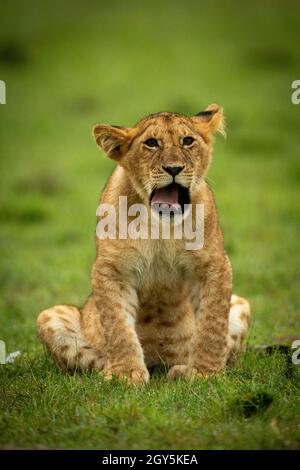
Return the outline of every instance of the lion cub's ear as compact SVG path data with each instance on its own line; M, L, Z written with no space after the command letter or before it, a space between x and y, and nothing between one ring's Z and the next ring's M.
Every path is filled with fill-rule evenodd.
M129 141L130 133L130 129L123 127L107 125L102 124L98 124L93 127L93 133L96 143L102 148L109 158L116 160L120 159L126 150L126 147Z
M192 117L193 122L201 127L202 131L207 134L212 134L215 132L220 132L224 137L226 136L225 129L225 124L224 120L223 109L216 104L210 104L205 110L200 112Z

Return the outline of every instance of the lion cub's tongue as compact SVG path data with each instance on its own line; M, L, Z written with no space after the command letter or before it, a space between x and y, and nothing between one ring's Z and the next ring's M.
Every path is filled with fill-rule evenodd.
M167 204L171 206L177 205L179 196L178 189L179 188L175 185L170 185L170 186L163 188L157 189L154 194L151 201L151 204Z

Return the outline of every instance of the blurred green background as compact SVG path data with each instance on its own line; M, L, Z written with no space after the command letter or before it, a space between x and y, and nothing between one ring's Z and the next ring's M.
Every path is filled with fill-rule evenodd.
M90 271L94 256L95 213L100 192L114 165L103 157L94 144L91 133L92 126L98 122L130 126L146 114L165 110L193 114L216 102L223 106L227 120L227 141L219 137L216 142L213 165L208 180L215 194L226 245L232 261L234 273L234 291L250 300L254 312L249 343L282 341L292 336L300 337L299 300L299 224L300 206L299 187L300 175L299 142L300 107L291 103L291 83L300 77L300 3L292 0L216 1L173 0L144 2L130 1L32 1L2 0L0 10L0 77L7 85L7 105L0 105L0 335L10 352L17 349L39 356L42 351L35 336L35 320L39 311L55 303L83 304L90 290Z

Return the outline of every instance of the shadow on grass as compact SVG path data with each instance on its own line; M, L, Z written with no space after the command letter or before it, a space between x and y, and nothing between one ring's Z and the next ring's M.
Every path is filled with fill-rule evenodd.
M25 65L29 61L29 57L27 52L23 45L14 39L10 39L12 40L8 40L2 44L0 44L0 63L4 65L9 66L17 67Z

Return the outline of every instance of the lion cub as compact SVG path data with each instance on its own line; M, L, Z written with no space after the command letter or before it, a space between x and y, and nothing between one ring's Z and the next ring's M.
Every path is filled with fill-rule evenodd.
M37 321L39 335L53 356L62 367L72 370L76 367L101 369L105 378L110 379L115 375L132 383L148 382L149 376L148 367L163 363L169 368L168 376L173 379L182 376L189 379L206 377L223 369L242 349L250 318L249 304L246 300L231 294L232 274L230 261L225 251L212 193L204 179L211 162L213 134L217 131L223 132L223 119L221 107L211 104L207 109L192 117L166 112L149 115L132 128L96 124L93 131L96 142L108 157L116 161L117 165L102 194L101 203L112 204L118 214L119 196L127 196L128 207L135 203L143 204L150 215L155 207L184 209L189 206L191 211L196 204L204 204L204 245L199 249L187 251L184 239L175 239L174 234L168 239L97 238L97 252L92 271L92 294L83 308L64 305L57 305L40 313ZM165 217L158 212L158 218Z

